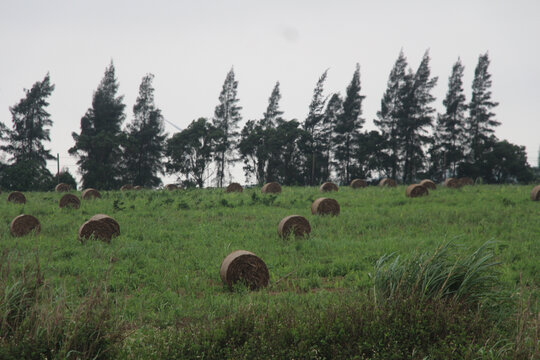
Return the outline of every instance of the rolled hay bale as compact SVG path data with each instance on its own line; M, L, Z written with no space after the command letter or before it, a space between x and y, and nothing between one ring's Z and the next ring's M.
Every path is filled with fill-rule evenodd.
M338 202L334 199L328 198L317 198L312 204L311 210L313 215L331 215L335 216L339 215L340 211L340 207Z
M350 187L354 189L360 188L364 188L368 185L366 181L361 179L355 179L350 183Z
M108 242L114 237L120 235L120 228L118 223L112 218L107 215L103 214L96 214L87 221L80 226L78 233L79 240L83 241L86 240L92 236L96 239L102 240Z
M531 200L536 201L540 201L540 185L537 185L532 189L530 197L531 197Z
M325 192L338 191L339 189L337 185L335 183L331 182L325 182L320 186L320 190L321 192Z
M237 192L243 192L243 190L242 186L238 183L232 183L228 185L226 189L226 193Z
M124 184L126 185L121 186L120 190L122 191L133 190L133 185L129 184Z
M167 184L166 186L165 184L165 189L166 189L170 191L179 189L177 188L179 187L175 184Z
M264 185L261 190L262 193L281 193L282 191L280 184L276 182L271 182Z
M395 179L385 178L381 180L380 179L379 186L384 187L396 187L397 185Z
M443 186L450 188L457 188L461 187L461 184L459 180L455 178L447 178L444 182Z
M101 198L101 195L98 190L91 188L89 188L82 191L81 198L84 200L88 200L97 198Z
M57 192L67 192L71 190L71 186L68 184L64 183L60 183L56 185L55 190Z
M8 196L7 201L19 204L24 204L26 203L26 199L23 193L22 193L18 191L12 191Z
M428 190L425 186L418 184L410 184L406 189L406 196L411 198L423 196L429 194Z
M436 185L434 181L427 179L423 179L425 180L421 180L419 184L423 186L429 190L434 190L436 189Z
M77 209L80 207L80 200L76 195L70 194L66 194L64 195L63 195L59 202L59 207L61 208L68 207L68 206L72 208Z
M310 234L311 230L310 224L306 218L302 216L298 215L291 215L286 217L281 220L278 226L278 235L284 238L288 237L292 232L295 237L302 237Z
M239 282L243 283L252 290L255 290L267 286L269 281L269 272L265 263L253 253L245 250L237 250L228 255L222 262L220 270L220 276L224 284L226 284L231 290L235 283Z
M468 177L463 177L458 179L460 186L474 185L474 180L472 178Z
M25 235L33 231L36 234L40 233L41 227L40 223L38 219L31 215L21 214L13 219L10 225L10 232L12 236L16 237L20 237Z

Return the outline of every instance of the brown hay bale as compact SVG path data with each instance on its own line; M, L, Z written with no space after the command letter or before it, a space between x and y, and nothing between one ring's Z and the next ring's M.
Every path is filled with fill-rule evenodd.
M226 193L235 192L243 192L243 190L242 186L238 183L232 183L228 185L226 189Z
M123 185L120 189L122 191L133 190L133 185L129 184L127 184Z
M164 188L170 191L175 190L179 189L177 188L179 187L175 184L166 184Z
M80 207L80 202L79 198L75 195L71 194L67 194L63 195L59 202L59 208L63 208L67 206L77 209Z
M328 198L317 198L312 204L311 210L313 215L331 215L335 216L339 215L340 211L340 207L338 202L334 199Z
M355 179L350 183L350 187L354 189L360 188L364 188L368 185L366 181L361 179Z
M278 235L284 238L289 236L291 232L297 237L302 237L309 234L311 232L311 228L309 222L305 217L298 215L291 215L286 217L281 220L278 226Z
M13 219L10 225L10 232L12 236L16 237L20 237L25 235L33 231L36 234L40 233L41 227L40 222L34 216L30 215L21 214Z
M253 253L243 250L237 250L228 255L222 262L220 270L220 276L224 284L226 284L231 290L235 283L239 282L243 283L252 290L255 290L267 286L269 281L269 272L265 263Z
M97 239L104 240L102 241L110 242L111 238L120 235L120 228L118 223L112 218L106 215L102 214L97 214L92 217L87 221L81 225L78 232L78 236L81 241L86 240L92 236Z
M82 192L81 197L84 200L88 200L97 198L101 198L101 194L97 190L92 188L87 188L89 189L86 189Z
M26 199L23 193L22 193L18 191L12 191L8 196L7 201L19 204L24 204L26 203Z
M271 182L264 185L261 190L262 193L281 193L282 190L280 184L276 182Z
M457 188L461 187L461 184L459 180L455 178L449 178L444 181L444 186L450 188Z
M57 192L67 192L71 190L71 186L65 183L60 183L56 185L55 190Z
M407 187L406 192L406 196L409 197L413 197L411 198L427 195L429 194L428 190L425 186L418 184L412 184Z
M531 197L531 200L536 201L540 201L540 185L537 185L532 189L530 197Z
M141 190L144 188L142 186L138 185L136 187L135 185L133 189L136 190Z
M325 182L320 186L320 190L321 192L325 192L338 191L339 189L337 185L335 183L331 182Z
M395 179L385 178L381 180L380 179L379 186L384 187L396 187L397 185Z
M474 180L472 178L468 177L463 177L458 179L460 186L474 185Z
M434 190L436 189L436 185L433 181L428 179L423 179L425 180L421 180L419 184L423 186L429 190Z

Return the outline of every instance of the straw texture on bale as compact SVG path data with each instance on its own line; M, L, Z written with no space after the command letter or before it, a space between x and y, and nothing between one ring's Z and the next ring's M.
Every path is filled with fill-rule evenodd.
M311 230L310 224L306 218L302 216L298 215L291 215L286 217L281 220L278 226L278 235L282 237L288 237L292 233L297 237L302 237L310 234Z
M407 187L406 192L406 196L414 198L414 197L418 197L426 195L429 195L428 190L425 186L418 184L412 184Z
M330 182L324 182L320 187L320 191L322 192L326 192L337 191L339 190L338 186L334 183Z
M429 190L434 190L436 189L436 185L433 181L428 179L421 180L419 184L423 186Z
M474 185L474 180L472 178L468 177L462 177L464 178L459 178L458 180L460 184L460 186Z
M71 190L71 186L65 183L60 183L56 185L55 190L57 192L67 192Z
M10 202L21 204L22 204L26 203L26 199L23 193L22 193L18 191L12 191L8 196L7 201Z
M120 235L120 228L118 223L112 218L106 215L102 214L97 214L92 217L87 221L80 226L78 233L79 239L82 241L87 239L93 236L94 238L109 242L110 242L111 238Z
M267 286L269 281L269 272L265 263L253 253L243 250L237 250L228 255L222 262L220 270L220 276L224 284L226 284L231 290L235 283L239 282L243 283L252 290L255 290Z
M101 198L101 195L98 190L91 188L87 188L89 189L86 189L82 192L81 197L84 200L94 199L97 198Z
M271 182L264 185L261 190L262 193L281 193L282 190L280 184L276 182Z
M395 180L388 178L387 178L380 180L379 185L379 186L384 187L384 186L389 187L396 187L396 185L397 185Z
M367 187L367 183L365 180L359 179L354 179L350 184L351 188L353 188L354 189Z
M328 198L317 198L312 204L311 210L313 215L335 215L333 216L339 215L340 211L340 207L338 202L334 199Z
M132 190L133 190L133 186L130 184L127 184L123 185L120 189L121 191Z
M31 215L21 214L13 219L10 225L10 232L12 236L18 237L23 236L33 231L37 234L40 232L41 228L40 221L39 223L38 219Z
M540 185L538 185L534 187L531 192L531 200L536 201L540 201Z
M70 194L66 194L64 195L63 195L59 202L59 208L63 208L68 206L77 209L80 207L80 200L76 195Z
M460 181L458 179L454 178L449 178L444 181L444 186L450 188L457 188L461 187Z
M175 184L167 184L166 186L165 184L165 189L169 190L169 191L173 190L177 190L178 188L179 187Z
M227 186L226 191L227 193L234 192L243 192L243 190L242 186L238 183L231 183L231 184Z

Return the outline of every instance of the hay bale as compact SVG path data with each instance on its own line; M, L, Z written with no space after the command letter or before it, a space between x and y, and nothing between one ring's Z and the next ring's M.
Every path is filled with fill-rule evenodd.
M136 190L141 190L144 188L142 186L138 185L136 187L135 185L133 189Z
M379 186L384 187L396 187L397 185L395 180L393 179L387 178L383 178L385 179L381 179L379 183Z
M434 190L436 189L436 185L434 181L427 179L423 179L425 180L421 180L419 184L423 186L429 190Z
M87 188L89 189L86 189L82 192L81 197L84 200L88 200L97 198L101 198L101 194L97 190L92 188Z
M281 193L282 190L280 184L276 182L271 182L264 185L261 190L262 193Z
M226 189L226 193L237 192L243 192L243 190L242 186L238 183L232 183L228 185Z
M474 180L472 178L468 177L463 177L458 179L460 186L474 185Z
M133 185L129 184L124 184L126 185L121 186L120 190L122 191L133 190Z
M531 197L531 200L536 201L540 201L540 185L537 185L532 189L530 197Z
M281 237L286 238L292 233L297 237L302 237L309 234L311 232L311 228L309 222L305 217L298 215L291 215L286 217L281 220L278 226L278 235Z
M267 286L269 281L269 272L265 263L253 253L243 250L237 250L228 255L223 261L220 270L220 276L224 284L228 286L231 290L235 283L239 282L243 283L252 290L255 290Z
M79 198L75 195L71 194L66 194L64 195L63 195L59 202L59 207L62 208L69 206L77 210L80 206L80 202Z
M340 211L340 207L338 202L334 199L328 198L317 198L312 204L311 210L313 215L331 215L335 216L339 215Z
M87 221L81 225L78 232L78 236L81 241L86 240L92 236L96 239L99 239L110 243L111 238L120 235L120 228L118 223L112 218L106 215L102 214L97 214L92 217Z
M56 185L55 190L57 192L69 192L71 190L71 186L68 184L64 183L60 183Z
M451 188L457 188L461 187L461 184L459 180L455 178L449 178L445 180L443 185L446 187Z
M173 190L177 190L178 188L179 187L175 184L168 184L163 187L167 190L171 191Z
M320 190L321 192L325 192L338 191L339 189L337 185L335 183L331 182L325 182L320 186Z
M24 204L26 203L26 199L23 193L22 193L18 191L12 191L8 196L7 201L10 202L20 204Z
M10 225L10 232L12 236L16 237L20 237L25 235L33 231L36 234L40 233L41 227L40 223L37 218L31 215L21 214L13 219Z
M367 181L360 179L355 179L350 183L350 187L354 189L360 188L364 188L368 186Z
M425 186L418 184L411 184L413 185L409 185L406 189L406 196L409 197L413 197L411 198L427 195L429 194L428 190Z

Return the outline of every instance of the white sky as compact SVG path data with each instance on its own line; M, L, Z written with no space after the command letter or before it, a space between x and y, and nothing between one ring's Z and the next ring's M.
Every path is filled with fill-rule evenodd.
M76 173L75 159L68 156L67 151L73 144L72 131L80 132L80 119L91 105L92 95L103 76L106 67L113 59L126 107L126 123L130 121L141 78L148 72L155 74L155 99L165 118L184 129L195 118L212 116L227 71L234 65L244 121L261 117L275 82L280 80L282 97L281 106L286 118L304 120L316 80L326 68L330 69L325 89L327 92L344 91L351 79L356 62L360 63L366 129L375 129L373 122L392 66L402 47L411 67L415 70L425 50L430 49L432 74L440 78L434 94L437 98L435 105L440 111L452 65L460 56L465 66L464 85L468 102L474 69L480 54L490 51L493 99L501 104L494 110L502 124L495 133L498 137L526 147L530 164L536 165L540 138L540 118L538 103L540 97L540 0L489 1L458 0L446 1L326 1L248 1L233 0L195 1L49 1L0 0L0 120L11 127L10 108L24 96L23 89L42 79L48 71L56 88L49 100L53 124L49 149L61 156L61 166L69 165L72 175ZM235 180L243 182L244 177L240 168L234 171ZM166 124L169 135L177 131ZM55 172L56 164L51 163L49 168Z

